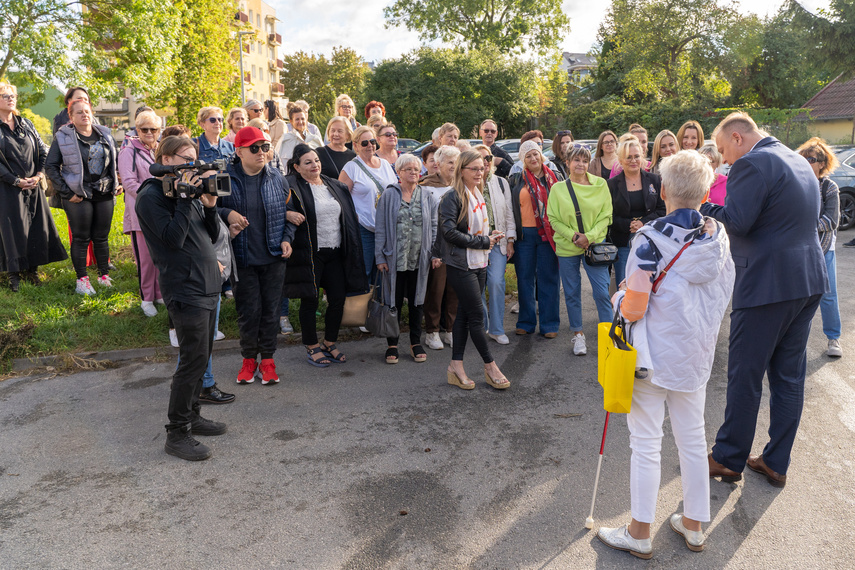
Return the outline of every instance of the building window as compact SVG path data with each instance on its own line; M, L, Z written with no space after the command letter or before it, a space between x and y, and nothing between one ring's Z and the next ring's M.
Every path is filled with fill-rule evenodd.
M261 18L259 13L258 15L256 15L257 28L261 29Z
M250 24L252 23L254 15L253 17L254 11L250 9L249 12L249 20Z
M251 72L251 76L254 80L256 77L256 66L254 65L252 65Z

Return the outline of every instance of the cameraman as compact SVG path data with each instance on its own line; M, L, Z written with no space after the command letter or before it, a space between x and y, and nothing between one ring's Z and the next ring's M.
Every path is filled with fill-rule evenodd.
M164 193L161 179L150 178L139 189L135 208L150 254L159 273L161 290L170 316L175 326L180 348L180 361L173 378L168 413L166 453L187 460L204 460L211 456L211 450L190 435L220 435L226 432L226 424L205 419L199 415L199 396L215 333L217 299L222 283L214 245L221 230L217 219L216 196L203 194L197 199L168 198ZM168 136L161 141L155 154L155 162L167 166L180 165L196 161L198 148L188 137ZM201 184L199 176L193 175L187 183L197 186ZM206 171L203 176L215 175L216 171Z

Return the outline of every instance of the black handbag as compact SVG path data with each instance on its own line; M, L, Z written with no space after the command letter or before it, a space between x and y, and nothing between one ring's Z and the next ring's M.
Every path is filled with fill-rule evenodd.
M375 286L373 295L368 304L368 314L365 322L365 326L369 331L373 335L381 338L398 337L400 333L400 329L398 319L398 309L383 304L379 296L382 290L382 286Z
M585 251L584 256L585 263L590 266L608 266L612 264L616 261L618 253L617 246L604 240L603 242L591 243ZM577 223L579 233L583 234L585 233L579 204L577 199L571 182L568 180L567 185L569 193L574 204Z

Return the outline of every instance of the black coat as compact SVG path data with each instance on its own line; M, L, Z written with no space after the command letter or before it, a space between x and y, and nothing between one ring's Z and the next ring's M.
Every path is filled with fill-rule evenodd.
M634 234L630 233L630 224L633 219L631 215L629 194L626 183L625 172L621 173L607 181L612 198L613 208L613 220L609 230L611 242L618 247L627 247L631 238ZM658 175L641 170L641 191L644 197L645 211L641 219L644 224L666 214L666 207L661 197L661 179Z
M432 249L432 257L441 259L448 266L463 270L468 270L467 249L490 249L490 237L483 235L473 236L468 233L468 217L464 215L463 219L458 221L461 209L461 205L456 192L453 188L442 196L439 207L437 236Z
M292 246L292 256L288 259L284 290L284 296L291 298L311 298L317 296L318 286L314 269L314 257L317 253L317 223L314 199L310 186L302 177L296 174L290 174L286 179L292 190L292 199L289 203L288 210L297 212L306 216L306 221L298 226L288 222L286 226L286 239ZM362 293L368 291L368 281L365 273L359 227L354 205L348 188L342 183L322 174L321 178L341 207L340 227L342 239L341 250L345 265L346 293Z

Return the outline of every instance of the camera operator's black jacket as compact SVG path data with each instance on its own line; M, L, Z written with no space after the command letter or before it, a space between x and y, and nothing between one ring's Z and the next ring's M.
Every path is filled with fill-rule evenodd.
M176 301L211 309L215 309L222 284L214 243L218 240L220 227L217 217L217 208L205 208L199 200L171 199L163 194L161 180L152 178L144 182L138 191L135 209L140 225L152 258L159 272L159 284L166 304Z
M317 296L317 284L314 270L313 255L317 250L317 226L314 199L310 186L301 176L294 174L285 177L292 190L292 199L287 209L305 215L306 221L298 226L287 221L286 226L286 240L292 244L292 254L288 261L288 267L285 280L284 295L290 298L308 298ZM346 186L337 180L321 175L322 180L341 207L340 225L342 240L341 244L347 293L361 293L368 290L368 281L365 273L358 221L351 195Z

